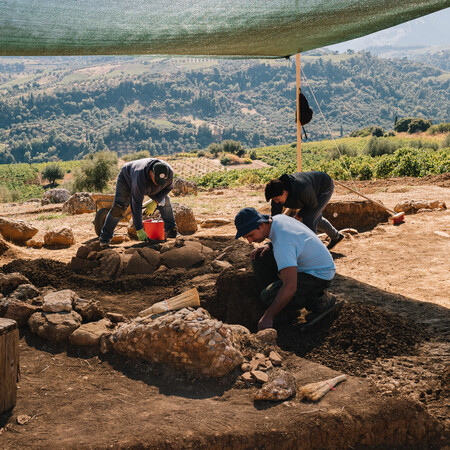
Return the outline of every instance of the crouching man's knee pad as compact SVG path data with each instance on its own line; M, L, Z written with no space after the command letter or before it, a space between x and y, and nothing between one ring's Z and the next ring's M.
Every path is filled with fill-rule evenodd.
M120 218L123 214L124 213L126 208L123 206L118 204L114 204L111 210L111 215L115 218Z

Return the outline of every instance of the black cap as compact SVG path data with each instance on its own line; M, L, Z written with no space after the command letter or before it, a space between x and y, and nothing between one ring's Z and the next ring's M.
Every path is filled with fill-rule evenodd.
M169 167L165 164L161 162L156 162L152 167L152 172L153 172L156 184L161 185L165 184L169 176Z

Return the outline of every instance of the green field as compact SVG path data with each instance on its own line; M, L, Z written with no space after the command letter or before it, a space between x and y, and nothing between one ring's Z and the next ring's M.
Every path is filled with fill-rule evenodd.
M336 179L346 180L350 178L362 180L378 178L410 176L417 177L450 172L450 134L440 133L421 139L413 136L409 137L390 136L385 138L361 137L350 137L302 144L302 171L321 170L326 172ZM213 170L212 156L207 151L175 154L172 158L176 173L192 173L191 179L204 187L219 187L265 183L286 173L297 172L297 149L295 143L288 145L270 146L247 150L247 155L253 154L257 159L267 163L270 167L259 169L235 169L228 165L225 170ZM10 164L0 165L0 202L22 201L34 198L41 198L45 189L49 187L46 180L42 180L41 173L49 163L37 164ZM77 161L56 162L67 173L73 173L83 162ZM69 184L59 179L59 187L71 188ZM192 166L189 171L182 164ZM371 155L369 150L379 154Z

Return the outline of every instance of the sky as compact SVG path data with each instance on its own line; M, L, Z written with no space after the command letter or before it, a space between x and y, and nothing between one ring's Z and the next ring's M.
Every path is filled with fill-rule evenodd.
M446 45L450 46L450 8L445 9L437 12L402 24L388 29L384 30L356 39L348 41L328 47L329 49L343 52L349 49L358 51L368 49L371 47L388 46L400 47L421 45L424 46L442 46Z

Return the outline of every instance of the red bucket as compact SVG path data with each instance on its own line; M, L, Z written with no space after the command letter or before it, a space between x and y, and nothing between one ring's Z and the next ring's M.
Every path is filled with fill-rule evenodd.
M164 226L164 222L160 220L155 220L149 219L143 221L144 230L146 233L149 239L156 240L164 240L165 238Z

